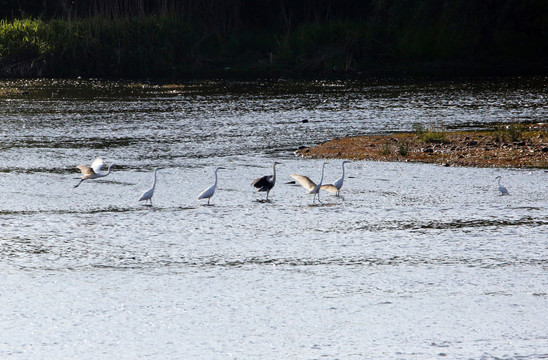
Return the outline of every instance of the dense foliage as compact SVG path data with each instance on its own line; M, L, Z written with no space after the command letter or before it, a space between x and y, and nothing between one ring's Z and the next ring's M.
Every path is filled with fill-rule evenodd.
M369 73L406 71L468 73L472 72L501 71L513 73L548 71L548 0L240 0L91 0L85 1L63 0L0 0L0 56L0 74L7 76L90 76L113 77L180 77L198 73L211 73L320 72Z

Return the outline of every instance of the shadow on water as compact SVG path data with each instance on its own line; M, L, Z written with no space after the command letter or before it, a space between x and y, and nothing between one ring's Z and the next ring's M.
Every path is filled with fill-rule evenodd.
M232 259L220 255L197 258L186 258L182 255L180 259L154 259L154 262L140 256L125 255L114 259L107 259L102 263L88 263L81 266L72 264L67 270L80 270L86 268L95 268L119 270L157 268L185 269L190 268L208 269L223 268L232 269L262 267L271 267L281 270L299 270L303 268L344 267L383 267L416 266L430 265L435 266L464 266L468 268L478 268L489 269L521 266L526 265L548 267L548 259L540 258L519 258L511 259L500 257L484 257L480 258L468 257L447 257L431 258L424 256L395 256L384 258L363 256L311 258L289 258L255 257ZM46 254L50 252L46 247L31 246L26 250L33 254ZM48 267L53 271L55 268Z
M416 221L393 221L382 223L362 225L354 227L355 230L363 230L375 232L390 230L408 230L412 231L433 230L458 230L467 228L474 229L495 227L493 228L509 227L532 226L530 227L544 226L548 225L548 220L529 217L522 217L524 218L513 220L491 219L456 220L446 221L428 221L424 222Z
M153 205L136 204L135 206L129 207L108 206L103 208L96 208L76 210L14 210L16 211L4 210L0 211L0 218L3 216L9 217L14 216L18 216L47 215L77 215L109 213L126 213L147 212L151 211L158 212L163 212L170 213L180 211L186 211L196 209L195 207L176 206L174 207L160 207Z
M108 137L101 138L93 137L66 139L68 138L59 138L51 139L43 137L39 138L32 138L14 139L10 141L3 142L0 150L16 149L20 148L27 149L39 148L54 149L92 149L96 150L111 149L133 146L145 140L141 138L127 137L112 138Z

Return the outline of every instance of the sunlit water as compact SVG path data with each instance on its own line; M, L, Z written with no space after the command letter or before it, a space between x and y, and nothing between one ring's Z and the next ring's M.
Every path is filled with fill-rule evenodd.
M93 81L0 81L0 285L0 358L5 359L382 359L386 358L521 359L548 358L548 174L543 170L448 168L433 165L355 161L349 165L341 199L324 192L320 204L314 204L303 188L290 183L289 173L305 174L318 181L322 161L296 158L292 153L299 145L310 145L338 136L411 130L414 124L447 128L480 127L499 122L547 120L548 81L544 78L462 81L224 83L220 82L166 85ZM90 164L97 155L114 165L108 178L84 181L78 188L78 163ZM256 177L271 173L273 160L283 161L277 168L278 181L268 204L250 185ZM216 166L221 166L217 191L209 207L195 200L199 192L213 183ZM142 192L151 186L153 168L161 167L152 208L136 202ZM330 160L324 177L329 183L340 176L340 160ZM500 175L511 196L499 196L495 177Z

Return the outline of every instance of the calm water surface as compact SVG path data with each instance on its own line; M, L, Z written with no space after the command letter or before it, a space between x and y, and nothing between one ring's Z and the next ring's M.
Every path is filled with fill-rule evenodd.
M322 161L297 158L292 153L298 146L314 144L338 136L408 131L417 123L440 128L482 128L498 122L547 121L547 78L515 78L468 81L274 82L231 83L215 82L169 85L81 80L0 81L0 358L7 359L423 359L529 359L548 358L548 172L541 170L446 168L433 165L355 161L348 165L342 200L325 192L321 205L314 204L303 188L288 183L293 172L319 179ZM77 164L90 164L97 155L113 166L109 177L83 182L79 188ZM282 161L270 203L261 202L265 194L256 194L250 184L256 177L271 173L273 160ZM224 166L211 207L195 201L199 192L213 183L216 166ZM153 207L139 205L136 199L151 185L153 168L160 167ZM330 160L324 177L331 182L340 176L340 160ZM499 175L512 196L499 196L495 176Z

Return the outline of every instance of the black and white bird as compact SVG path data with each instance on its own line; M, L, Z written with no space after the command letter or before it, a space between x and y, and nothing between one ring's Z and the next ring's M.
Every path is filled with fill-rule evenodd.
M253 181L252 186L253 186L259 190L256 191L261 192L266 192L266 202L270 201L269 198L269 193L271 189L275 186L276 178L276 165L283 164L280 162L275 161L273 164L273 174L271 175L266 175L258 178Z

